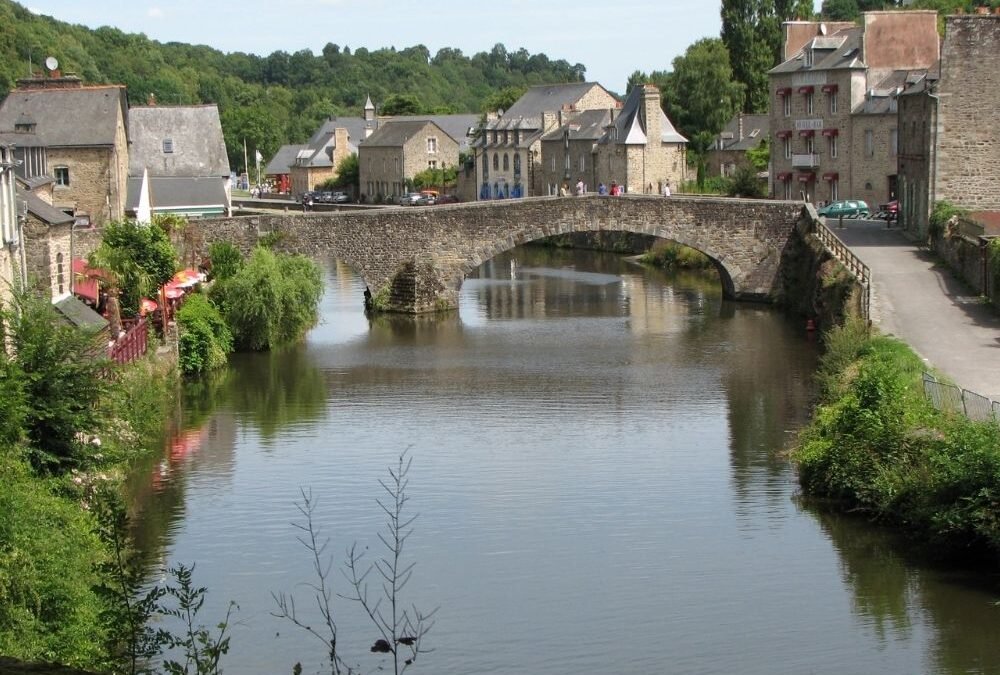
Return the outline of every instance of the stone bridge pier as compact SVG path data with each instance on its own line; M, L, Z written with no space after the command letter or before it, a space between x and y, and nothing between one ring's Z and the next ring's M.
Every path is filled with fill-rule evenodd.
M725 296L733 299L768 300L776 289L782 253L804 209L798 202L691 196L648 196L594 197L546 197L426 207L403 207L346 212L243 217L203 221L205 244L224 239L247 251L263 235L276 235L279 249L318 257L332 255L356 269L371 291L376 311L423 313L457 308L459 291L466 276L484 262L512 248L551 235L602 230L633 232L673 240L709 255L719 271Z

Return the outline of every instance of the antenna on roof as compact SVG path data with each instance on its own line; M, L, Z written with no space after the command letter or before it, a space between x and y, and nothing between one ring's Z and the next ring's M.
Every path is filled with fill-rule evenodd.
M824 37L827 33L827 27L825 23L821 23L819 26L819 31L820 35L824 35Z
M45 66L49 72L50 77L58 77L59 75L58 69L59 63L57 59L52 56L48 56L44 62Z

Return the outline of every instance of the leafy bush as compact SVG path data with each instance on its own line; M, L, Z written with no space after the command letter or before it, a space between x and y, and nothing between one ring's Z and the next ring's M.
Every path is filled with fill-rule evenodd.
M924 395L921 380L924 366L920 358L901 341L879 336L865 339L855 324L831 331L821 369L824 399L793 454L806 493L835 498L845 506L912 528L950 551L965 551L971 546L986 546L1000 552L1000 513L996 510L1000 491L1000 428L994 423L973 423L962 417L946 415L935 411Z
M25 434L31 448L30 461L37 471L56 473L81 465L87 457L88 446L81 442L81 435L94 434L102 424L97 404L107 392L107 381L101 376L108 363L96 356L94 337L65 323L46 300L20 291L14 298L14 305L0 313L9 330L10 354L0 350L0 359L4 360L3 370L8 376L4 393L4 406L23 414Z
M218 281L213 287L211 297L215 301L231 330L236 346L242 350L261 351L293 342L301 338L318 320L318 304L322 291L322 283L319 269L314 262L301 256L279 254L258 246L236 275L228 279Z
M214 242L210 245L209 252L209 256L211 263L212 275L214 279L227 279L235 275L243 265L243 256L235 246L228 242Z
M177 319L180 330L179 347L179 364L182 372L188 375L216 369L224 366L233 347L233 336L219 311L204 294L197 293L189 296L177 314Z
M762 198L765 194L765 186L757 176L757 171L752 167L748 165L740 165L726 188L726 194L730 196L749 198Z
M713 265L711 259L700 251L673 241L659 240L654 243L652 248L639 258L642 263L652 265L666 269L710 269Z
M56 495L51 482L37 479L23 461L17 460L11 447L0 448L0 549L0 654L31 661L55 662L78 667L96 667L101 660L105 632L99 620L102 605L92 589L97 581L94 569L103 556L102 546L94 534L91 516L74 502Z
M936 202L932 211L929 217L929 230L931 235L935 237L940 236L944 233L945 227L950 219L955 216L961 216L969 213L965 210L955 206L946 200L941 200Z

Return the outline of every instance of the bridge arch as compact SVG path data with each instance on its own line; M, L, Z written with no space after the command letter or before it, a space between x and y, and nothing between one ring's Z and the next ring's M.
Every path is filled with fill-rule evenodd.
M553 235L604 230L632 232L676 241L706 253L719 269L725 296L736 299L768 300L777 286L781 255L803 211L802 203L695 196L648 196L594 197L545 197L425 207L404 207L345 212L258 216L203 221L206 243L220 239L231 241L247 251L261 235L276 235L281 249L314 256L333 255L358 271L374 296L377 309L413 313L456 308L462 281L480 264L516 246Z

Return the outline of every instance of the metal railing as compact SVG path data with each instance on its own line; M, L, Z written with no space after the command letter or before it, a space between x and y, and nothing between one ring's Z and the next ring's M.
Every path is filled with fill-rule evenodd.
M925 394L937 410L946 412L963 414L972 421L988 422L989 421L1000 422L1000 403L992 400L977 393L966 390L957 386L939 382L932 374L924 372L923 377L923 385Z
M863 296L861 309L863 317L866 321L870 319L871 285L871 272L868 266L860 260L834 232L821 221L815 220L815 234L831 254L855 277L862 289Z

